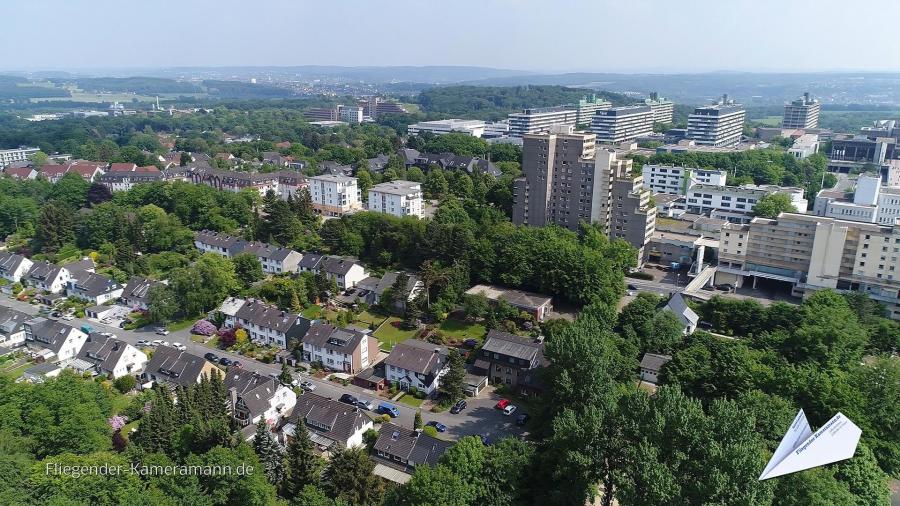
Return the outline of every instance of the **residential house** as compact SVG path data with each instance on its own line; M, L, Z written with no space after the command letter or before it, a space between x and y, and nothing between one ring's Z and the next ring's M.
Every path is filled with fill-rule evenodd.
M276 173L278 180L278 186L281 199L286 201L292 198L298 198L298 192L304 189L308 189L309 185L306 177L299 172L290 170L285 170Z
M255 255L260 262L264 272L268 274L297 273L299 263L303 255L293 249L270 245L266 243L256 242L247 243L241 252Z
M396 385L404 391L415 389L429 395L433 394L437 390L441 376L447 372L447 351L445 347L414 339L409 339L396 345L385 360L385 368L388 382Z
M28 273L34 263L25 256L6 251L0 251L0 277L10 282L15 283L20 281Z
M384 274L381 278L373 277L368 277L362 280L356 285L357 291L353 298L348 298L347 302L354 303L357 296L362 301L370 305L381 304L383 293L393 287L401 273L400 271L392 271ZM407 303L414 300L424 290L424 284L415 274L409 273L405 273L407 276L407 282L401 293L397 294L393 294L393 309L401 313L405 311Z
M58 361L68 360L76 356L84 344L88 336L80 330L60 322L41 317L36 317L24 322L25 344L31 351L46 358L56 357Z
M0 306L0 347L12 347L24 344L25 338L24 322L32 318L32 316L27 314L4 306Z
M11 166L4 169L3 173L12 178L18 180L32 180L36 179L38 172L31 166L25 166L13 167Z
M681 293L674 293L665 306L664 310L670 311L676 315L684 330L683 331L685 335L690 335L696 330L699 320L699 316L690 308L685 299Z
M97 305L104 304L111 300L117 299L123 294L123 287L119 283L112 279L103 275L92 272L83 272L74 276L67 282L66 289L67 296L71 297L75 297L89 301Z
M233 316L226 314L225 326L229 328L242 328L246 330L250 339L256 343L266 345L275 345L286 349L291 342L302 338L310 327L311 321L297 314L281 310L274 306L255 299L248 299L240 303L238 299L227 299L223 306L239 304Z
M390 158L388 155L381 154L373 158L367 159L367 168L370 173L379 173L383 172L386 168L389 162Z
M126 171L109 172L99 176L98 181L105 186L112 192L129 191L139 184L147 184L166 180L166 176L155 167L141 167L140 170L126 172Z
M90 334L75 359L69 365L79 371L83 372L87 371L113 378L117 378L129 375L134 375L140 372L147 363L148 357L143 351L121 340L97 334Z
M114 163L111 163L109 167L108 172L131 172L137 169L137 165L133 163L118 162Z
M544 321L552 311L553 307L551 297L535 293L491 285L477 285L464 292L469 295L483 295L488 299L495 302L502 300L519 309L532 315L536 321Z
M243 251L248 242L240 238L226 234L213 231L203 230L195 233L195 239L194 243L196 248L203 253L212 252L230 258Z
M645 353L642 358L640 364L640 376L641 380L653 384L657 384L659 375L664 365L673 359L671 356L651 353Z
M94 266L93 261L88 258L60 266L50 263L46 261L34 263L24 278L24 284L31 286L39 290L54 294L58 294L65 290L69 282L76 276L84 277L86 274L94 271Z
M308 253L299 262L299 272L305 272L322 273L329 279L334 280L340 290L346 290L354 286L360 281L366 278L367 274L364 267L360 264L354 258Z
M149 303L149 293L151 288L158 286L165 286L164 282L152 280L137 276L133 276L128 282L123 290L120 299L121 304L134 310L147 310Z
M321 170L322 174L341 176L353 176L353 170L352 166L340 164L339 162L333 161L323 161L318 164L318 168Z
M74 173L79 175L86 181L90 183L98 179L103 173L102 169L106 165L94 162L76 162L68 166L67 173Z
M486 173L498 177L502 176L502 172L491 162L477 157L461 156L450 153L419 153L413 164L427 171L433 165L438 166L445 170L463 170L470 174L479 173Z
M373 447L372 452L376 465L375 474L399 483L404 483L409 480L416 466L437 464L440 458L455 443L430 436L421 431L404 427L391 423L383 423L379 430L379 435ZM379 469L381 465L403 473L399 475L386 469Z
M49 164L41 167L40 171L40 175L44 177L48 181L51 183L56 183L64 176L68 169L68 165Z
M257 372L231 367L225 373L224 385L229 395L229 408L232 415L242 427L256 424L263 420L269 425L276 425L281 418L291 412L296 404L297 396L291 388L283 385L277 380L268 376L261 375Z
M169 346L157 346L142 375L146 380L172 387L183 386L199 383L204 376L210 377L214 374L222 374L221 370L204 358L185 352L181 351Z
M51 378L57 377L65 369L57 363L51 362L41 362L27 369L23 372L22 379L31 383L41 383Z
M282 426L281 431L285 445L290 441L298 424L303 424L309 432L311 440L322 450L360 447L364 445L363 435L366 431L374 428L373 420L357 407L326 398L309 392L305 392L297 398L296 404L287 422Z
M315 322L309 328L308 332L301 338L303 359L308 362L319 362L325 367L332 370L355 374L365 369L374 362L379 351L377 339L367 334L351 329L342 329L326 323Z
M479 372L488 376L491 383L510 385L519 389L538 391L540 386L537 382L536 370L546 366L547 362L544 356L542 339L523 337L493 329L488 332L485 342L474 363L474 369Z

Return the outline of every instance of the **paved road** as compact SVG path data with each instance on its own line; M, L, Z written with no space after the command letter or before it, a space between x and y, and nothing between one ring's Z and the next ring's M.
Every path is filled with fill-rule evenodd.
M515 426L515 417L507 417L493 407L500 397L493 394L482 393L479 398L467 398L468 408L457 416L448 412L436 413L425 411L422 414L424 422L435 420L447 426L446 435L457 438L469 435L482 434L494 439L507 435L518 435L524 432L522 428ZM185 345L188 352L201 356L211 351L219 356L241 361L243 369L255 371L265 375L281 373L281 366L277 364L266 364L243 356L191 341L188 329L172 332L166 337L154 335L153 326L134 330L127 330L81 318L64 322L79 329L83 325L89 325L97 332L111 332L124 341L134 345L140 340L162 339L172 343L179 342ZM316 379L306 374L297 374L317 385L314 393L337 400L343 393L350 393L360 398L379 400L374 392L354 385L343 386L329 381ZM34 315L38 313L38 306L3 296L0 300L1 305ZM416 410L399 403L393 403L400 409L400 415L395 421L407 427L412 427Z

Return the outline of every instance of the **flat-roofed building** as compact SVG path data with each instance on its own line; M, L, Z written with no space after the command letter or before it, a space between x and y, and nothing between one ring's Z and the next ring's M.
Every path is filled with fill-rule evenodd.
M313 209L318 213L328 217L339 217L360 210L362 206L356 178L340 175L327 174L309 177L309 186Z
M672 123L674 115L674 103L666 98L662 97L661 98L657 92L651 92L649 97L643 102L651 108L653 115L653 123Z
M812 99L807 91L802 97L785 104L783 116L782 128L789 129L811 129L818 128L818 122L821 105L816 99Z
M653 133L653 113L651 107L647 105L637 105L611 108L598 111L593 118L591 125L592 132L596 134L598 142L614 144L635 140L639 137Z
M594 115L599 111L608 109L612 106L611 102L605 100L592 94L581 99L573 105L576 110L576 126L590 126Z
M508 115L509 133L510 137L522 137L527 134L534 134L550 132L553 126L558 125L575 126L578 114L576 109L572 106L558 106L554 107L532 108L525 109L520 113L512 113Z
M409 216L423 217L423 196L420 182L415 182L398 180L378 184L369 189L368 198L368 210L392 215L400 217Z
M745 110L740 104L736 104L733 100L729 100L727 95L723 95L722 99L716 104L698 107L694 111L688 118L688 128L686 138L693 140L697 144L720 147L738 144L741 138L745 116Z
M678 167L669 165L649 164L643 164L642 169L644 187L655 193L661 193L675 195L685 195L694 184L708 184L722 186L726 185L727 174L726 170L710 169L702 169L687 167Z
M441 135L453 132L462 133L475 137L482 137L485 131L485 122L478 120L448 119L443 120L425 121L409 125L408 130L408 135L418 135L424 132L429 132L436 135Z
M27 161L33 154L38 152L40 148L21 146L18 148L0 150L0 168L15 162Z
M691 187L685 196L685 210L690 213L705 215L735 223L745 223L751 221L753 208L762 197L769 194L780 193L788 195L797 211L802 213L808 210L808 202L804 197L804 189L796 187L782 187L774 185L758 185L724 186L701 184L696 184Z

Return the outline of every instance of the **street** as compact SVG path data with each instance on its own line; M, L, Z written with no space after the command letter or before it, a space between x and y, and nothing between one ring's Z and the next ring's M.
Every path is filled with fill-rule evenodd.
M468 406L462 413L455 415L445 411L441 413L422 412L423 422L434 420L448 426L443 436L455 439L469 435L483 434L493 440L506 435L517 435L525 432L523 428L515 425L515 416L505 416L494 407L500 396L483 393L477 398L466 398ZM264 375L277 374L281 372L281 364L267 364L241 355L191 341L189 329L173 331L167 336L159 336L155 334L152 326L134 330L126 330L83 318L76 318L65 323L76 328L89 324L96 332L110 332L120 339L132 345L136 345L137 341L160 339L173 343L178 342L184 345L189 353L202 357L208 352L212 352L219 356L240 361L243 368ZM377 396L374 391L351 385L344 386L330 381L317 379L308 374L293 373L295 376L312 381L316 387L313 393L337 400L343 393L350 393L359 398L376 400L376 403L386 400ZM28 314L37 316L38 306L6 297L0 300L0 304ZM404 426L412 427L416 410L399 402L390 402L399 409L401 415L393 421Z

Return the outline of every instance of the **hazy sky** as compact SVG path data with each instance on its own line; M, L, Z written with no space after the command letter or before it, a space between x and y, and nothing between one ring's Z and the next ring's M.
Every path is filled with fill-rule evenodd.
M540 71L578 71L837 70L900 70L900 38L893 36L891 21L900 18L900 0L396 0L3 0L4 27L0 34L0 69L13 70L139 67L255 65L472 65Z

